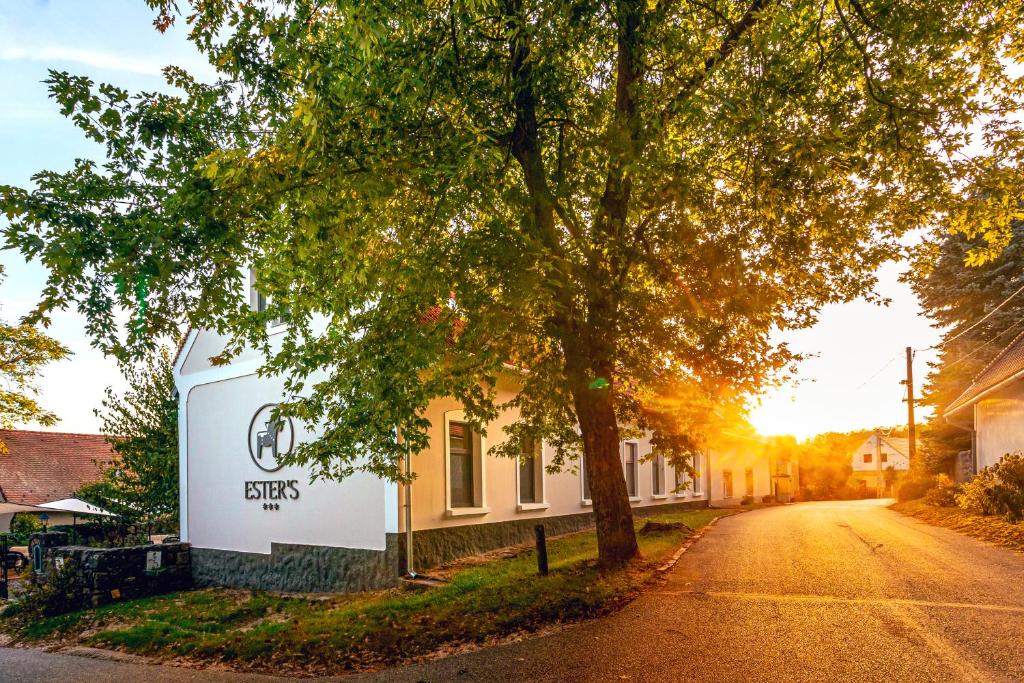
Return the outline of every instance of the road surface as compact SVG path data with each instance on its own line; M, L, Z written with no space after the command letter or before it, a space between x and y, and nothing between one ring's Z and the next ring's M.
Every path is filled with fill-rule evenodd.
M1024 557L900 515L873 501L810 503L757 510L723 519L687 552L663 581L617 614L545 636L413 666L345 679L351 681L677 681L1003 681L1024 679ZM139 680L163 682L270 680L150 666L137 666L0 648L0 680L16 683L44 680L87 680L93 683Z

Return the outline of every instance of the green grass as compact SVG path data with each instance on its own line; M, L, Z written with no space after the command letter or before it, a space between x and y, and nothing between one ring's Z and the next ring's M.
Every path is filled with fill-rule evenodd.
M639 535L643 561L618 572L599 572L595 566L596 538L592 531L548 541L550 575L538 576L533 550L457 570L446 585L424 591L396 590L318 598L290 597L258 591L208 589L159 596L26 623L11 621L0 626L21 641L60 641L121 650L141 654L227 663L234 667L310 673L334 672L408 660L450 645L478 643L557 622L579 620L609 612L632 598L658 565L671 555L689 533L680 528ZM697 510L637 519L638 530L649 518L661 522L680 522L697 529L729 511Z

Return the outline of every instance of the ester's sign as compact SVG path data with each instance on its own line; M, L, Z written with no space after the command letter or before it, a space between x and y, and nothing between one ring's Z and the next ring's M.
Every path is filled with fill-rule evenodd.
M261 470L270 473L278 471L283 467L280 458L290 453L294 445L294 428L290 418L273 417L273 410L277 404L262 405L256 412L250 422L248 434L248 450L252 463ZM280 501L299 499L298 480L253 480L244 482L244 496L246 500L261 501L264 510L280 510Z

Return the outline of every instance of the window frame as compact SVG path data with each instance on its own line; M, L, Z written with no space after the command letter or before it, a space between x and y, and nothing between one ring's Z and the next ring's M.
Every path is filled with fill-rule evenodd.
M744 476L745 496L754 497L755 493L755 487L754 470L751 468L746 468L744 472Z
M474 470L474 489L473 493L474 505L453 507L451 496L451 465L450 426L452 422L467 423L464 410L453 410L444 412L443 446L445 481L445 517L478 516L491 512L486 503L486 438L476 429L471 430L475 437Z
M862 464L873 464L873 453L865 453L862 457Z
M651 483L652 499L661 500L667 498L667 472L666 459L663 454L657 454L649 460L652 462ZM661 482L660 493L656 485L657 481Z
M515 464L515 479L517 512L523 512L547 509L549 506L546 495L545 460L544 453L545 449L543 439L536 446L536 452L534 456L534 484L535 490L534 501L523 501L521 497L522 491L521 485L522 467L522 461L517 457Z
M731 469L722 469L722 495L723 499L730 499L734 498L734 488L733 473ZM728 487L725 486L728 481Z
M579 460L580 476L579 474L580 484L581 507L587 507L592 506L592 498L586 494L588 494L589 483L586 468L585 454L581 454Z
M250 310L259 313L265 312L271 304L271 297L260 292L256 285L257 281L257 277L256 268L249 266L248 271L249 297L249 304ZM274 334L282 332L286 329L288 322L286 318L282 317L266 322L268 334Z
M691 480L691 492L693 497L701 497L705 495L699 488L702 482L702 476L700 467L703 459L702 454L696 454L692 456L693 460L693 468L696 474L696 476L690 478Z
M632 461L633 469L634 492L630 493L627 480L627 494L630 502L637 502L641 501L639 476L640 468L640 457L639 442L636 440L627 440L622 442L620 449L620 461L625 477L626 457L627 447L632 445L635 449L633 452L636 458Z

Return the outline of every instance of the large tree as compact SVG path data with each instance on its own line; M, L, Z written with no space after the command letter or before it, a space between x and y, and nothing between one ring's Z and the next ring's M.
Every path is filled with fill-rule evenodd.
M140 363L124 368L127 390L119 395L108 387L101 408L95 412L102 422L102 431L108 438L116 457L113 463L104 469L100 481L85 486L79 493L83 497L111 510L128 519L176 527L179 504L178 447L178 405L173 376L173 358L168 348L162 346Z
M57 72L51 75L52 95L89 136L107 145L103 168L81 160L71 172L38 174L35 189L2 188L9 242L51 266L51 284L39 313L72 300L89 315L100 344L125 352L175 328L180 318L230 334L221 362L251 343L267 353L265 372L285 374L290 399L281 411L324 426L321 438L290 455L326 476L344 476L357 466L400 481L402 453L428 445L424 408L436 396L456 396L480 427L496 415L495 379L513 365L523 386L510 406L520 412L501 454L518 454L525 438L545 438L557 448L556 467L582 454L591 485L602 566L615 566L637 553L619 453L620 425L653 430L655 448L681 460L697 445L679 417L658 396L731 396L762 387L795 359L789 348L771 343L774 331L813 324L819 307L869 293L877 265L899 253L898 237L955 206L958 192L970 192L972 213L996 249L1012 210L1021 137L1014 137L1021 85L1006 72L1023 49L1019 9L1000 2L861 0L519 0L238 2L193 0L188 17L192 38L223 76L215 85L200 84L178 69L167 73L178 94L129 93ZM272 306L266 312L251 312L238 294L238 269L253 264ZM970 125L982 117L1001 156L964 160ZM287 313L290 324L282 344L269 342L266 322ZM174 0L150 0L164 29L176 19ZM126 330L117 328L115 311L141 305Z
M20 424L33 421L49 427L58 421L58 417L38 402L35 382L42 367L48 363L65 358L70 353L66 347L29 324L23 323L9 324L0 319L0 429L10 429ZM0 439L0 455L8 452L5 444ZM5 272L0 265L0 282Z

